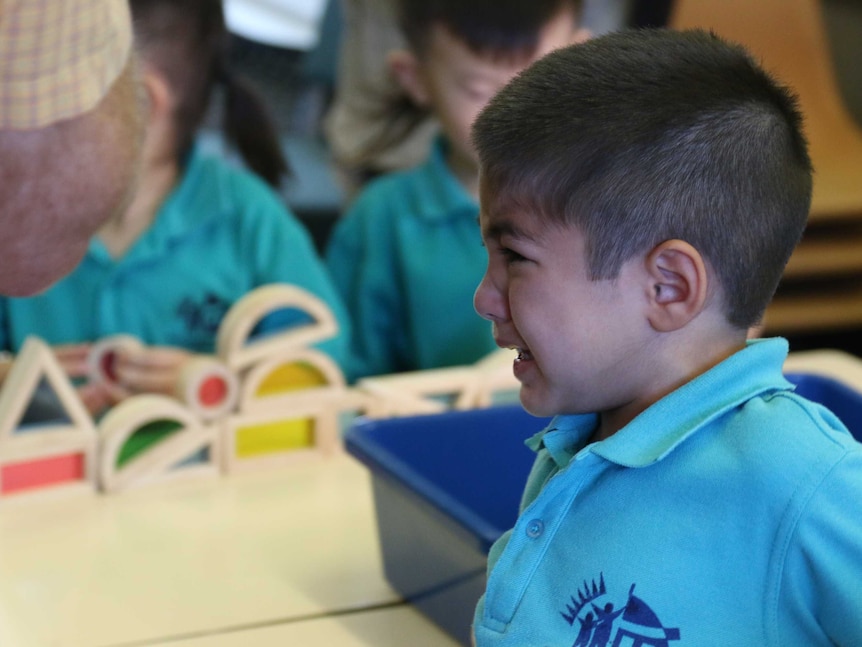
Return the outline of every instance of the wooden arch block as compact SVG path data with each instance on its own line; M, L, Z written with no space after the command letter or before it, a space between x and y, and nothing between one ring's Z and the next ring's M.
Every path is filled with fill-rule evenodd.
M306 400L309 396L346 388L346 382L340 367L327 355L317 350L306 348L287 353L261 362L250 368L243 380L240 398L240 411L248 411L258 407L269 399L279 396L300 396Z
M256 363L289 351L307 347L337 334L338 326L333 314L324 302L310 293L294 285L272 284L257 288L246 295L231 307L219 328L216 345L218 355L233 371L240 371ZM305 312L311 319L310 323L267 335L263 339L250 341L250 336L256 326L269 314L284 308L298 309Z
M28 337L13 364L0 392L0 499L9 496L40 496L71 492L93 492L95 488L95 459L97 438L93 421L49 347L37 337ZM50 420L25 427L20 426L27 408L37 394L41 384L46 384L60 408L61 420Z
M107 492L117 492L132 487L181 478L218 475L220 462L218 433L215 427L202 423L194 413L173 398L161 395L145 394L127 399L109 411L99 424L102 447L99 459L99 475L102 488Z
M366 409L367 399L347 387L341 369L326 355L312 348L285 353L252 367L244 378L238 413L229 417L224 424L223 465L227 473L277 466L314 456L330 455L340 447L339 434L341 415Z

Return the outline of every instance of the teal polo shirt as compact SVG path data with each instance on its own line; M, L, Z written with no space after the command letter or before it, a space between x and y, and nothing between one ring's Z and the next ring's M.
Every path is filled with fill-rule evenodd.
M134 334L147 344L173 346L204 353L213 353L218 326L228 309L251 289L279 281L300 286L328 303L343 331L338 337L319 345L339 363L346 355L349 320L325 268L304 226L289 212L278 195L254 175L196 151L191 155L181 181L162 205L152 226L141 236L122 258L113 259L99 239L93 238L83 261L71 274L40 295L27 298L0 298L0 347L16 352L29 334L38 335L51 344L92 341L118 333ZM268 319L267 328L304 321L296 312L282 312Z
M862 644L862 448L831 412L794 394L781 372L788 348L784 339L753 341L748 347L654 404L611 438L587 445L598 421L595 416L560 416L528 443L538 452L524 495L521 514L514 528L491 547L487 591L476 610L474 629L479 647L501 646L712 645L795 647Z
M361 193L332 234L326 253L327 264L351 317L354 330L350 377L469 364L495 349L490 324L474 313L472 298L485 270L486 259L477 222L478 206L447 167L445 143L438 138L427 161L415 169L378 178Z

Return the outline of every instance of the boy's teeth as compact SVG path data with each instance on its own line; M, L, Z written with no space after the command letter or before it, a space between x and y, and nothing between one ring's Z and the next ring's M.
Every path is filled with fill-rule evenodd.
M529 350L520 347L514 346L507 346L508 349L517 351L517 355L515 361L527 360L531 360L532 356Z

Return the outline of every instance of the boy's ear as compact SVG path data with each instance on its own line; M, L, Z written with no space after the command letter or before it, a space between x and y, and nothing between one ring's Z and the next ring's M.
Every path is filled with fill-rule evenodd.
M386 62L390 72L409 97L420 107L424 107L428 104L429 98L426 86L422 77L419 62L415 54L407 49L400 49L389 52L386 57Z
M649 252L644 261L648 278L648 319L653 329L660 332L670 332L681 328L686 325L704 309L708 293L708 274L706 264L700 253L690 244L682 240L674 239L662 243Z

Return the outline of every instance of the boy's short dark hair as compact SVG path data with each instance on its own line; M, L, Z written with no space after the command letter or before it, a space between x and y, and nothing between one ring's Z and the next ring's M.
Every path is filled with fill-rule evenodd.
M474 124L473 137L478 152L485 197L489 195L495 209L520 209L559 223L577 226L585 235L592 279L614 279L625 261L668 239L682 239L696 247L717 274L724 294L726 316L731 324L745 329L759 321L776 288L787 261L804 230L810 205L812 170L795 97L760 68L743 48L703 31L642 30L612 34L551 53L523 72L492 100Z
M581 0L397 0L396 4L399 23L407 42L414 51L420 54L426 50L432 26L436 24L444 26L454 35L463 40L471 50L479 54L502 55L520 54L529 55L535 50L540 30L565 8L569 8L575 16L579 15Z

